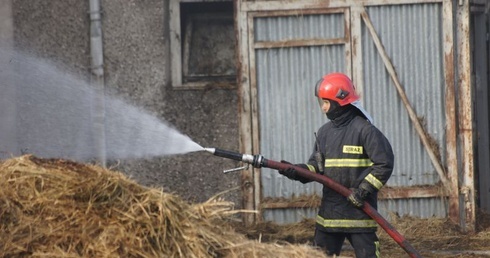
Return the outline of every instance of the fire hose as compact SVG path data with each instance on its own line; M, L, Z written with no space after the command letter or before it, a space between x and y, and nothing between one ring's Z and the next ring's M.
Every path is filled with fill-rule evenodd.
M350 195L352 191L328 177L324 175L317 174L303 168L289 164L266 159L261 155L257 155L243 154L220 149L214 148L203 148L207 151L217 156L247 163L257 168L265 167L277 170L284 170L293 167L299 175L310 180L316 181L346 197ZM396 243L408 253L410 257L417 258L422 257L414 247L385 219L379 214L377 210L367 203L366 203L360 208L381 226Z

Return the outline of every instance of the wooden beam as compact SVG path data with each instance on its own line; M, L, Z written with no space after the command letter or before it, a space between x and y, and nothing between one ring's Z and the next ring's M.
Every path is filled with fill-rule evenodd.
M473 113L472 111L474 98L472 92L471 71L471 55L472 55L470 43L471 36L470 15L470 8L469 0L463 0L462 5L458 5L457 16L457 26L458 72L458 84L459 96L458 100L459 108L459 132L461 141L462 169L462 173L459 177L461 181L459 191L463 201L461 226L464 232L475 232L475 198L474 175L474 154L473 149L474 145L473 140Z
M443 23L443 32L444 60L443 64L444 70L445 92L446 142L446 159L447 173L450 187L448 192L449 197L448 217L454 222L458 224L460 219L459 208L458 177L457 138L457 128L456 93L454 53L454 46L453 27L454 25L452 0L446 0L443 4L443 11L442 15Z
M428 186L424 187L418 186L420 187L404 187L396 188L386 187L381 189L378 196L379 200L390 199L404 199L427 198L432 198L447 197L448 195L441 186Z
M364 87L363 84L364 79L363 76L363 71L362 48L362 22L360 13L364 10L358 6L353 6L351 9L351 26L350 31L351 35L352 63L352 81L354 82L355 88L357 92L360 96L363 96Z
M343 44L347 43L345 38L334 38L330 39L324 39L292 40L270 41L254 42L254 49L269 48L275 48L296 47L317 46L332 45L336 45Z
M352 50L351 29L351 12L349 8L345 8L345 11L343 16L344 20L344 38L345 44L344 48L345 58L345 73L349 75L350 79L353 76L352 71Z
M251 92L249 64L248 54L250 50L248 45L249 41L248 22L246 12L242 12L240 2L242 1L236 1L234 5L235 13L235 20L237 35L237 79L239 98L238 97L239 105L239 141L241 153L252 153L252 133L251 122L252 118L251 107ZM246 210L255 210L256 208L254 197L254 188L258 187L254 184L254 171L252 167L241 172L242 208ZM243 215L243 221L246 226L252 225L255 221L256 215L249 213Z
M342 8L314 9L302 8L300 9L288 10L284 10L274 11L276 10L266 11L262 10L255 12L249 12L249 15L256 17L270 17L291 16L298 16L298 17L306 15L330 14L338 13L340 14L344 13L346 8Z
M291 1L287 1L273 0L271 1L242 1L242 10L247 11L289 10L300 9L316 9L337 8L357 6L368 6L391 5L416 4L421 3L439 3L445 0L332 0L328 1L322 0L311 0Z
M180 4L179 0L170 0L169 8L170 10L169 14L170 26L170 33L171 63L171 80L172 86L177 88L182 85L182 59L181 54L182 50L181 43L181 23L180 8Z
M424 198L445 198L447 195L441 186L420 186L416 187L400 187L394 188L388 187L382 188L378 195L379 200L407 199ZM321 197L317 195L311 195L288 199L282 198L268 198L263 200L260 206L261 209L275 209L298 208L318 208L320 205Z

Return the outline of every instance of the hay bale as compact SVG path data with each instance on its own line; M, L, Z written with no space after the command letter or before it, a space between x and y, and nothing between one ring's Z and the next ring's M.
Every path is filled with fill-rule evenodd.
M204 203L192 205L183 201L177 196L158 189L144 187L129 179L121 173L112 171L93 165L77 163L65 160L49 159L40 159L29 155L3 161L0 165L0 257L196 257L324 257L322 253L308 246L272 243L260 243L235 232L226 222L226 218L238 212L233 210L233 204L214 197Z

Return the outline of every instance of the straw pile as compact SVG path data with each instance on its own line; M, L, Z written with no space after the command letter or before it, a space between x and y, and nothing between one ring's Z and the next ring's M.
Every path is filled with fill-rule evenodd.
M157 189L144 187L126 178L123 174L92 165L82 164L64 160L41 159L29 155L7 160L0 164L0 257L211 257L325 257L322 253L306 245L296 245L276 242L264 243L249 239L233 230L227 223L227 219L238 212L233 209L233 204L215 197L202 204L190 204L183 201L177 196Z
M477 219L480 223L477 227L477 231L473 233L462 233L457 225L452 222L447 218L434 218L422 219L410 217L401 217L391 214L390 219L395 228L408 239L415 248L421 251L425 258L440 257L442 253L444 257L456 257L460 258L467 257L490 257L490 249L488 244L490 240L490 225L488 219L489 215L479 210L477 214ZM399 252L403 254L400 247L391 239L385 231L380 230L379 235L385 249L390 250L393 256Z

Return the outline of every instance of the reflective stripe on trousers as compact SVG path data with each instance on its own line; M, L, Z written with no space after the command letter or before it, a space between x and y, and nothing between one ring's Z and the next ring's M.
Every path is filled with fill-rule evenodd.
M317 215L316 219L316 223L326 228L368 228L377 227L377 223L374 220L370 219L356 220L334 219L325 219L319 215Z

